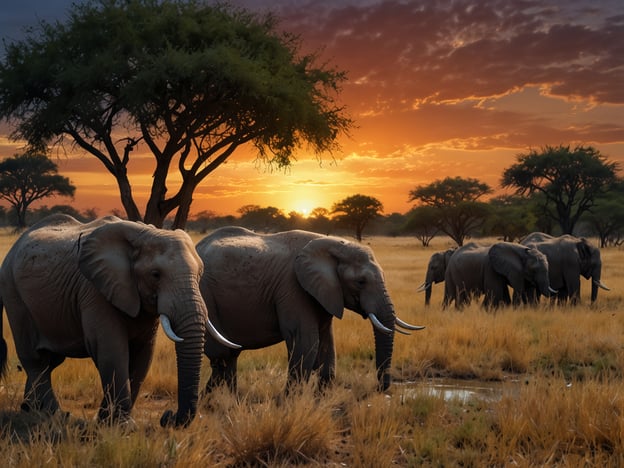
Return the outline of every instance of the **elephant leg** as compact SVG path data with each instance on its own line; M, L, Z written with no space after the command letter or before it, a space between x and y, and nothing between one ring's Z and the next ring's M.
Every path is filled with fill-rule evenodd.
M332 318L328 314L328 318L322 322L319 331L320 340L319 345L319 350L315 367L319 372L320 385L323 387L327 385L334 380L335 376L336 356L332 324Z
M288 352L288 374L287 389L294 383L309 379L311 372L315 369L315 365L318 359L320 338L318 334L318 328L314 327L311 332L305 333L305 332L289 334L286 340L286 344Z
M146 341L141 340L138 342L133 342L130 346L129 359L129 376L130 384L131 408L134 406L141 386L145 379L151 363L154 351L155 341L155 334L154 334Z
M221 385L225 384L232 393L236 392L237 388L237 360L240 353L239 351L233 351L226 357L210 357L211 375L205 387L205 394L208 394Z
M98 320L89 320L83 314L83 324L85 336L85 343L87 350L98 370L104 395L98 413L98 420L102 422L108 422L128 419L132 406L132 399L130 383L129 358L130 352L127 332L121 321L115 321L109 315L105 324Z
M39 357L35 360L23 358L19 358L27 374L27 378L24 391L24 400L21 405L22 411L41 411L52 414L59 410L59 404L52 387L51 374L54 369L64 361L64 357L53 353L43 351L35 353Z

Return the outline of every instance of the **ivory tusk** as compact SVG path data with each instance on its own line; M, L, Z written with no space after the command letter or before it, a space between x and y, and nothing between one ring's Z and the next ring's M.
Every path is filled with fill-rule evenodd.
M549 292L553 294L557 294L558 292L558 290L556 290L549 286L548 288Z
M160 314L160 320L163 330L168 338L177 343L184 341L184 339L176 335L172 328L171 323L169 317L163 314Z
M602 289L607 290L605 291L610 291L610 288L609 288L600 281L593 281L594 285L595 284Z
M421 330L425 328L425 326L417 326L409 324L400 319L401 318L396 317L395 320L396 324L401 327L408 330ZM399 331L398 329L395 331Z
M422 292L426 290L431 286L430 283L424 282L417 288L416 292Z
M223 345L233 349L239 349L243 346L232 342L219 333L210 320L207 320L206 325L207 329L212 336L214 338Z
M373 325L377 330L387 334L392 334L393 332L394 331L384 326L374 314L369 314L369 318L371 321Z

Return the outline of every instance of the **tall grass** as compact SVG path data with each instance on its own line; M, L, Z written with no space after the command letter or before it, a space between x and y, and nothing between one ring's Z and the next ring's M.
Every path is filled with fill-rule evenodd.
M19 411L25 378L19 367L10 331L4 318L4 334L9 347L9 373L0 384L0 451L5 466L146 466L380 466L620 466L624 464L624 347L624 316L620 313L624 283L624 252L616 248L603 250L603 280L613 290L601 292L597 304L589 305L589 283L583 279L582 304L576 307L548 305L486 312L475 303L461 311L441 309L443 285L435 285L430 308L424 308L424 295L415 292L423 280L429 255L448 246L444 239L436 239L432 247L424 248L411 238L367 238L385 272L387 284L398 314L408 322L425 325L426 329L408 336L396 335L393 368L395 383L385 395L376 392L373 336L370 323L350 312L334 323L337 353L337 380L321 395L312 381L301 385L287 396L282 395L286 378L286 352L283 344L262 350L244 352L239 360L239 392L235 396L220 388L202 401L200 414L188 428L179 430L159 428L161 412L175 407L177 389L175 359L171 343L159 332L155 358L132 415L135 425L104 427L93 422L102 394L95 366L88 360L68 360L54 372L54 385L64 413L51 418ZM449 377L481 382L494 381L504 389L496 399L450 398L424 390L427 383ZM15 237L6 233L0 236L0 257L9 248ZM210 365L205 361L201 381L207 381Z

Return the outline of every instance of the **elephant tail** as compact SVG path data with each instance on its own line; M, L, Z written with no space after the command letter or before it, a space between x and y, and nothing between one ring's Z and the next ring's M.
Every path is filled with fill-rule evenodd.
M4 376L7 366L7 357L8 351L6 342L4 338L3 331L3 315L4 317L3 310L4 310L2 298L0 295L0 378Z

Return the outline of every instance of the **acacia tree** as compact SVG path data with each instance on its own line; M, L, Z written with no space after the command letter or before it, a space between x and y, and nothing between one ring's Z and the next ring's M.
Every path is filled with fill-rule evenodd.
M407 220L404 226L404 231L412 234L421 241L423 247L428 247L431 241L440 231L439 222L439 217L436 208L429 206L418 206L409 211L407 215Z
M441 180L437 180L430 184L419 186L409 192L409 201L417 201L419 205L436 208L435 213L437 219L435 221L440 230L453 239L461 247L465 238L473 231L482 226L489 212L487 203L478 201L481 197L492 192L491 188L486 184L472 178L448 177Z
M606 193L597 196L595 206L591 209L583 216L583 220L587 222L599 239L600 247L605 247L610 244L618 246L624 243L624 180L619 180L612 185Z
M29 207L35 201L56 195L73 197L75 190L69 179L58 174L58 166L44 154L28 151L20 155L15 155L0 162L0 198L9 202L16 213L16 228L21 229L26 227L26 214Z
M242 145L252 144L261 160L282 169L290 164L295 149L307 144L317 156L337 150L337 136L348 131L352 123L334 99L346 74L325 65L317 66L317 54L300 54L299 37L278 32L275 17L255 14L224 4L210 5L198 0L90 0L83 4L72 4L66 24L41 22L27 34L27 39L7 44L5 57L0 66L0 116L17 125L11 136L35 145L54 143L75 145L100 160L117 182L122 203L128 218L162 226L166 216L175 210L174 227L185 227L195 188ZM153 181L143 217L139 212L128 176L130 157L146 149L153 157ZM177 169L181 183L174 184L169 176Z
M332 214L336 214L333 219L338 223L349 227L355 230L355 237L361 243L363 231L367 224L372 220L380 216L383 211L383 204L376 198L359 194L357 194L346 198L341 201L334 204L332 208Z
M517 155L518 162L504 171L501 183L502 187L513 187L518 195L532 195L539 192L543 197L542 212L558 224L564 234L572 234L575 226L583 214L594 206L596 197L606 191L617 179L618 163L610 162L597 150L591 147L578 146L572 149L568 146L546 146L539 150L531 150L527 153Z

